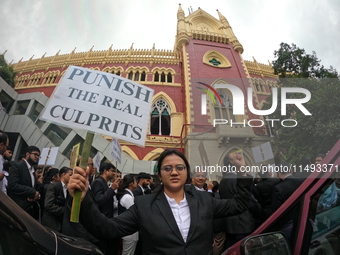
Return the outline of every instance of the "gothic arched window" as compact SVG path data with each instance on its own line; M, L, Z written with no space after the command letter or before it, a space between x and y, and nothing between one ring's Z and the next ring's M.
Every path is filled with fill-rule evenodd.
M161 77L161 82L166 82L166 76L164 72L162 72Z
M171 114L169 105L166 102L163 98L160 98L153 104L151 113L150 132L151 134L158 135L170 135L171 123L171 118L170 114Z
M156 72L154 76L154 81L157 82L159 81L159 74L156 70Z
M216 104L214 107L215 111L215 118L218 119L225 119L229 121L231 120L234 122L235 122L235 118L233 114L233 110L232 108L233 106L232 99L227 92L223 89L218 89L217 91L222 100L222 104L221 106Z

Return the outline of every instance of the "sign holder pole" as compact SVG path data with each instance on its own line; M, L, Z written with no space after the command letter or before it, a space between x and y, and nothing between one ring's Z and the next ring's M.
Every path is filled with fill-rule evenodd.
M47 163L47 161L48 161L52 146L50 146L48 152L44 165L42 171L42 176L44 176L45 171Z
M90 157L91 146L93 141L94 135L94 133L87 132L86 138L84 144L81 156L80 167L86 171L88 159L89 155ZM79 216L80 212L81 200L82 193L80 190L76 190L74 196L72 204L70 219L71 222L79 222Z

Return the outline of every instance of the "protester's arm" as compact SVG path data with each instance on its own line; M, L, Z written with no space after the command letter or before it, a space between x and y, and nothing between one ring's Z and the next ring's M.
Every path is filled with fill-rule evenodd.
M239 154L234 153L229 156L231 163L236 167L237 175L237 179L236 192L235 196L231 199L222 199L213 201L214 213L214 217L222 217L240 214L241 213L247 210L249 206L253 206L256 201L254 201L251 191L253 180L252 178L247 176L246 173L241 173L241 167L246 165L243 156Z
M104 215L100 213L99 209L96 207L94 202L89 194L86 194L88 190L89 183L88 182L88 175L89 171L87 169L86 174L81 168L77 167L74 169L74 173L71 177L68 186L69 193L73 198L76 188L82 192L82 198L83 200L81 204L80 215L80 223L93 235L98 239L102 239L109 240L118 237L132 234L139 230L139 227L137 217L137 210L135 206L133 206L122 214L117 217L110 219Z

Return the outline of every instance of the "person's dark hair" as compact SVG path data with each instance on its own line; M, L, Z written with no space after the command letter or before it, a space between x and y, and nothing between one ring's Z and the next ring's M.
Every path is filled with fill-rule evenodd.
M59 176L62 176L62 174L67 173L71 170L72 172L72 169L68 167L65 166L63 167L59 170Z
M323 159L327 156L326 155L321 153L319 154L317 154L315 158L320 157Z
M18 161L23 160L21 159L25 158L25 154L19 154Z
M59 169L55 168L51 168L49 169L46 171L45 171L43 179L43 183L46 184L50 183L52 181L53 177L59 174Z
M118 192L118 194L123 194L124 190L129 187L130 183L133 183L135 180L135 176L132 174L127 174L129 175L125 175L119 185Z
M141 172L138 174L137 181L138 182L142 179L151 179L151 175L147 173L143 172Z
M312 163L310 157L306 156L302 157L302 159L300 160L300 164L298 164L302 166L302 168L306 168L305 167L310 165Z
M0 132L0 143L6 144L6 143L8 139L8 135L6 133L2 132Z
M212 190L212 192L217 192L219 188L219 183L216 181L212 181L212 182L214 186Z
M13 153L13 147L9 145L9 147L8 145L6 150L12 151Z
M187 178L186 183L190 183L191 182L190 175L190 166L188 161L184 155L184 154L179 151L175 149L166 149L161 153L159 158L157 162L157 167L158 175L161 176L160 170L161 170L162 163L165 158L166 157L171 155L175 155L181 158L184 162L186 167L187 173Z
M133 175L127 174L129 175L125 175L123 178L122 183L121 183L124 189L128 188L131 182L132 184L135 180L135 177Z
M31 153L35 151L39 152L40 154L40 149L37 147L32 145L32 146L27 147L26 152L27 153Z
M115 171L116 169L116 168L113 164L105 162L104 164L103 162L100 166L100 167L99 171L100 175L104 175L103 174L105 170L110 170L112 167Z

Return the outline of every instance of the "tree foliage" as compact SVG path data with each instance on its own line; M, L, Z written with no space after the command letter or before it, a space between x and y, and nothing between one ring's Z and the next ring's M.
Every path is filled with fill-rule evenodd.
M318 59L315 52L311 54L307 54L304 49L301 49L294 44L290 45L286 43L280 43L280 50L274 51L274 55L276 59L272 62L275 74L279 75L280 78L322 78L326 77L333 78L338 78L338 73L331 65L328 69L319 63L322 61Z
M14 72L14 70L12 66L8 65L4 57L4 55L0 55L0 77L2 77L10 86L14 88L15 82L15 78L16 72Z
M302 105L313 115L305 115L299 108L294 105L287 105L286 116L281 116L281 91L279 88L278 99L278 106L276 110L269 118L282 120L289 119L294 119L298 124L294 127L283 127L281 124L275 125L274 130L275 136L273 140L274 149L281 154L284 160L297 165L305 155L314 158L317 153L327 153L340 137L340 105L337 100L340 96L340 82L337 71L331 67L328 69L321 65L315 53L310 55L295 45L290 46L282 42L280 49L274 53L276 58L273 62L274 70L280 76L279 83L280 88L287 87L306 88L311 94L311 99ZM302 93L288 93L286 98L304 98L306 95ZM269 109L272 104L272 97L269 97L264 107L265 109ZM289 123L287 121L285 125L293 125L293 122Z

